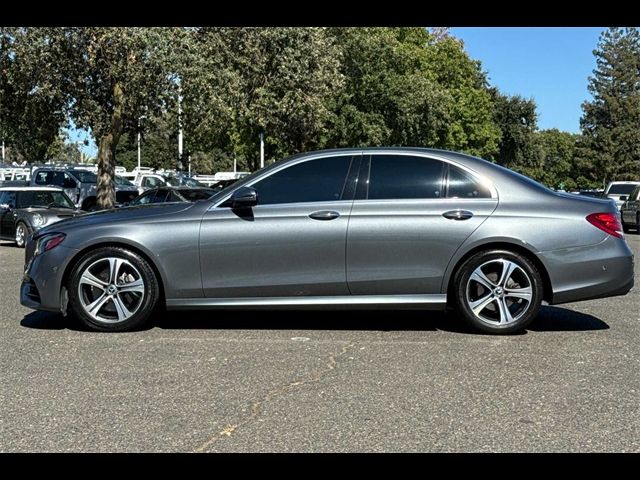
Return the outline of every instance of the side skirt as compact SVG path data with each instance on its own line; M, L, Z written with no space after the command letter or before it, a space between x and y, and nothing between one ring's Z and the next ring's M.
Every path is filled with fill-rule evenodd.
M440 294L432 295L368 295L346 296L270 297L207 298L167 299L166 304L168 310L205 309L228 308L251 309L334 309L360 309L374 306L378 308L401 309L446 310L446 295Z

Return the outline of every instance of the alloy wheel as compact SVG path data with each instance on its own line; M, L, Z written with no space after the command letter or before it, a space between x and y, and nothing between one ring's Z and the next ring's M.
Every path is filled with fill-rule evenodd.
M514 323L527 313L530 307L534 294L532 281L523 268L513 261L502 258L497 258L484 263L475 269L469 278L466 287L466 301L473 315L481 321L492 326L504 326Z
M15 239L15 243L16 243L18 247L23 247L25 244L26 237L27 235L26 228L23 223L19 223L16 228Z
M118 323L123 322L132 317L142 305L145 293L145 284L142 276L137 268L128 260L116 257L108 257L97 260L84 269L80 277L78 285L78 297L85 312L94 319L106 323Z

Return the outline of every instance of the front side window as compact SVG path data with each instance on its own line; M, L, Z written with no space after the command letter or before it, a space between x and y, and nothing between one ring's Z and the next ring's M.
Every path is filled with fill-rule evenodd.
M443 170L443 162L425 157L391 154L393 155L372 155L371 160L368 194L368 199L432 199L441 197Z
M155 191L150 191L152 192L145 193L139 196L130 204L134 205L140 205L147 204L151 203L156 193Z
M329 157L321 158L299 163L283 169L252 185L258 193L258 205L311 202L328 202L340 200L351 161L352 156Z
M450 165L449 168L448 183L447 198L491 198L491 193L488 187L480 183L470 174L457 167Z

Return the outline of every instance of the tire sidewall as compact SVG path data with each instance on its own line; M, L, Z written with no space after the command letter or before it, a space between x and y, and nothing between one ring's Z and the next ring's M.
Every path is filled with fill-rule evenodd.
M149 320L151 315L158 303L159 297L159 286L155 273L146 260L136 253L121 247L102 247L83 255L76 263L72 269L67 285L69 300L69 309L75 319L79 321L85 326L93 330L112 332L136 330L142 328ZM137 268L141 275L145 284L145 294L141 306L132 317L124 321L116 323L101 322L93 318L84 310L78 295L78 287L81 275L87 267L96 261L109 257L115 257L128 260Z
M456 273L453 286L456 309L463 320L472 327L483 332L495 334L509 334L524 330L535 318L539 311L543 295L543 284L541 276L534 264L527 258L522 255L506 250L490 250L477 253L467 260ZM503 326L490 324L482 321L474 315L467 303L466 294L467 282L475 269L486 262L502 258L506 259L515 263L525 271L531 280L533 289L533 295L529 309L521 318L514 322Z
M22 245L17 242L18 241L15 242L17 247L20 248L25 248L27 241L28 236L31 234L31 230L27 224L23 221L22 220L17 222L16 227L16 235L17 237L17 232L19 227L23 225L25 233L23 240L23 244Z

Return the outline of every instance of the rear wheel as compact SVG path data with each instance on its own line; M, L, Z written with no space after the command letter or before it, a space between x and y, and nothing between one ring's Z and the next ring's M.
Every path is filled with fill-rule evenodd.
M25 222L19 221L16 226L15 239L16 246L19 248L24 248L26 244L27 239L32 233L31 229Z
M87 212L92 212L97 210L97 203L95 198L89 198L83 203L82 210L83 210Z
M134 252L118 247L104 247L88 253L77 262L73 269L68 283L69 305L74 316L86 326L94 330L105 331L125 331L141 328L149 319L159 300L159 286L154 272L147 261Z
M542 301L543 285L539 272L529 259L519 254L504 250L493 250L478 253L467 259L454 276L454 294L456 309L462 319L474 329L493 334L506 334L518 332L526 328L536 317Z

